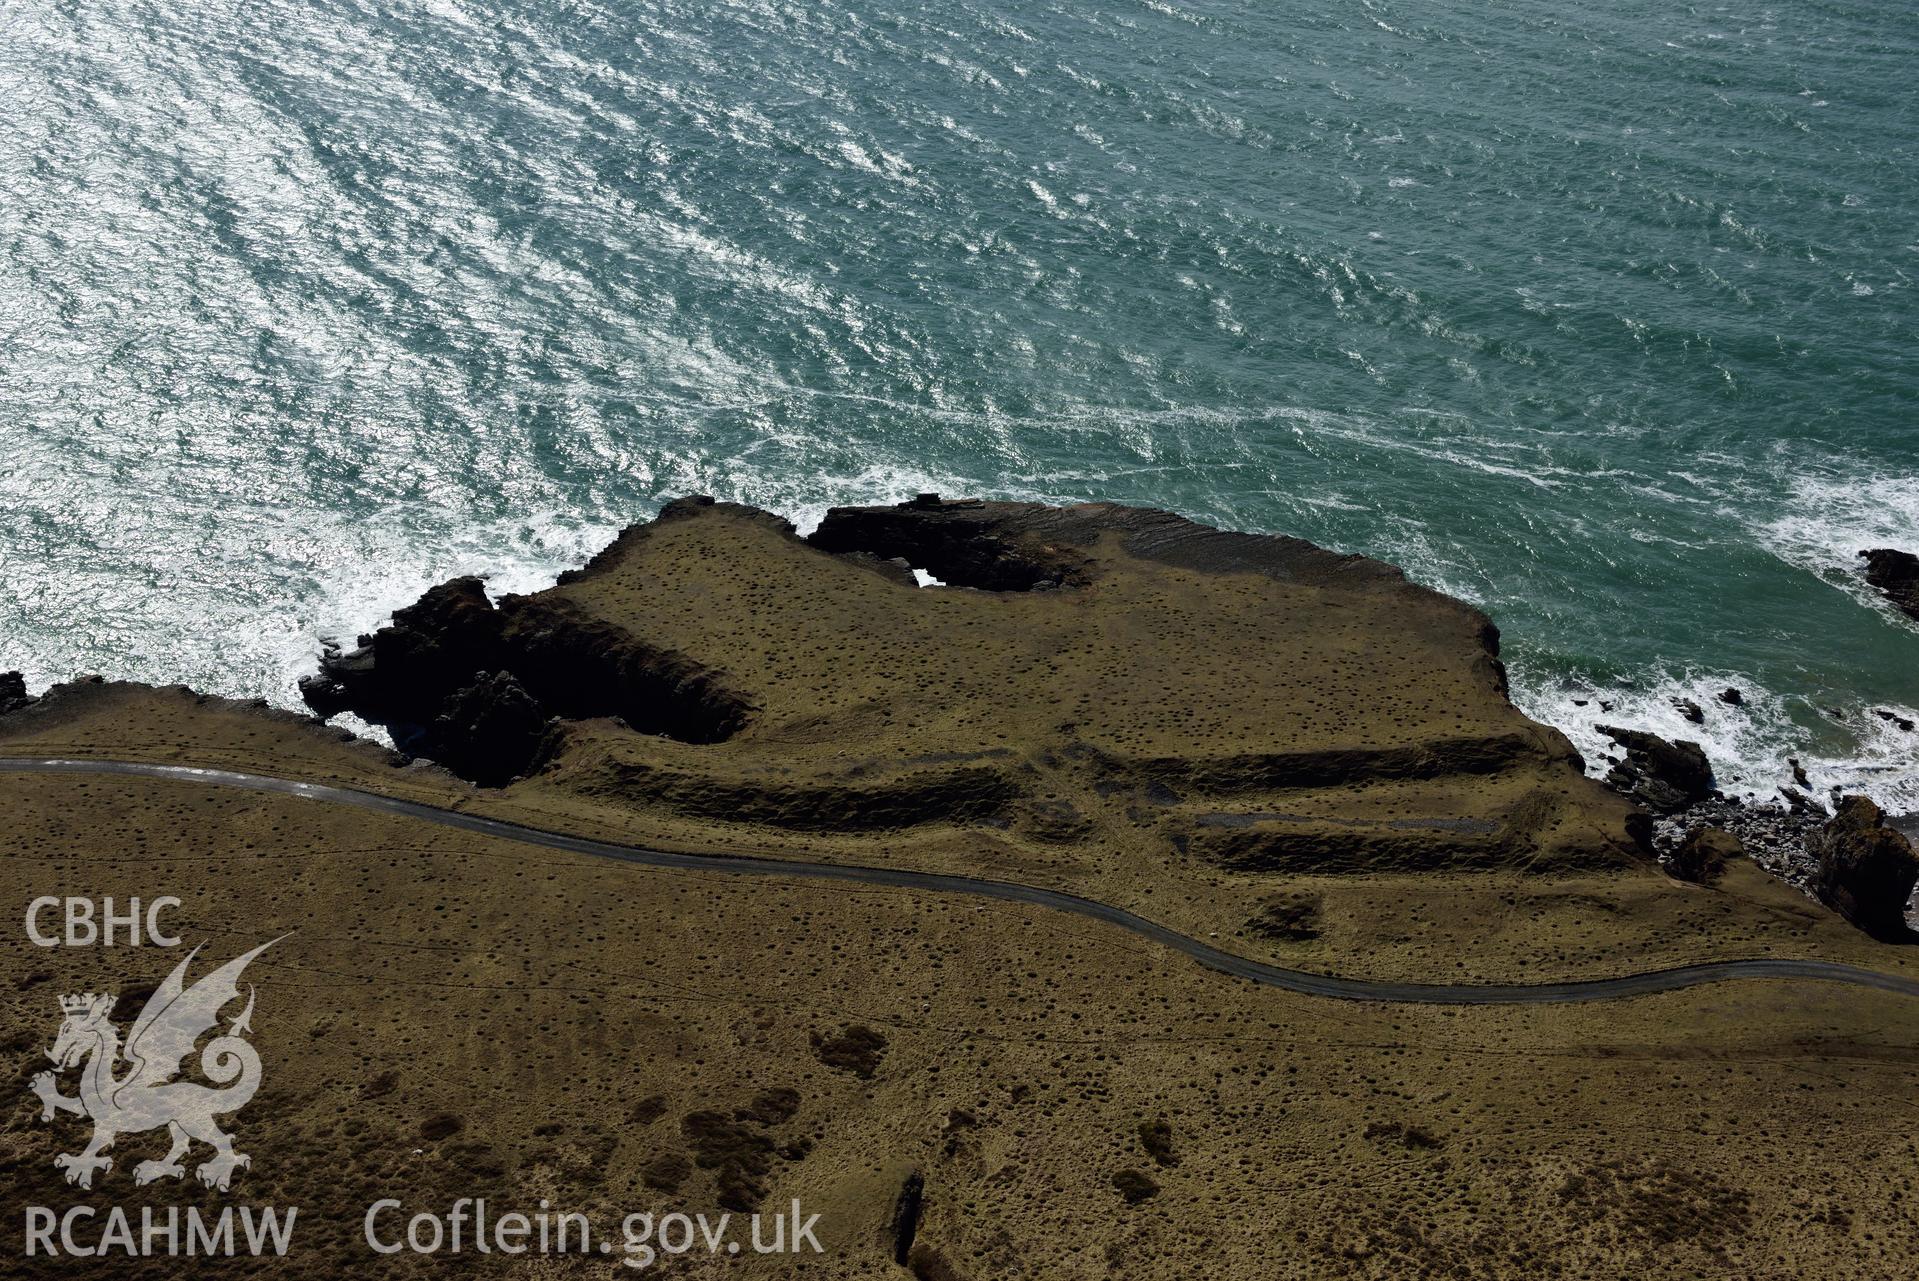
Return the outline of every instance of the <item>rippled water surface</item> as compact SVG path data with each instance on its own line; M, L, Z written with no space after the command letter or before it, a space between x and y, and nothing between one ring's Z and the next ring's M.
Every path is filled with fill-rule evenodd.
M1791 750L1826 784L1862 782L1894 802L1919 802L1911 739L1869 712L1919 705L1919 634L1856 581L1853 552L1886 542L1919 549L1914 270L1919 264L1919 32L1902 4L1596 5L1097 3L251 3L12 0L0 10L0 663L42 682L92 669L290 702L322 635L354 634L445 575L478 570L506 589L533 587L669 497L696 490L773 507L806 524L832 502L894 500L917 491L1150 502L1235 528L1284 531L1385 558L1488 609L1502 626L1522 703L1591 746L1594 715L1690 733L1746 784L1774 776ZM1749 705L1687 727L1668 700L1734 683Z

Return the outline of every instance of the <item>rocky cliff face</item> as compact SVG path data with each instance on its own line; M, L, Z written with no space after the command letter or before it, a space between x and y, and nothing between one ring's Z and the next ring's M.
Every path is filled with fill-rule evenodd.
M431 588L413 605L397 611L390 625L360 639L358 649L323 656L318 673L300 682L305 701L323 716L350 710L387 727L402 750L434 759L476 782L495 787L540 765L557 721L614 716L639 733L662 735L686 742L717 742L733 734L750 716L750 706L701 664L583 610L562 595L507 596L495 607L478 578L462 577Z
M0 672L0 716L25 706L30 700L25 684L23 674L17 671Z
M1919 861L1906 837L1888 825L1879 807L1867 797L1849 795L1839 805L1836 815L1807 844L1819 863L1816 886L1819 897L1873 936L1890 941L1904 941L1909 935L1904 913L1919 878Z
M547 785L650 813L800 832L835 830L931 834L960 823L1008 849L1092 851L1118 842L1193 866L1246 873L1609 864L1638 857L1640 830L1631 809L1581 776L1577 756L1559 733L1528 721L1508 703L1496 629L1473 608L1410 583L1393 567L1292 539L1215 531L1167 512L1099 504L1064 508L923 498L895 507L833 509L810 540L767 512L695 498L675 502L546 591L492 602L476 579L439 585L350 653L328 655L304 692L317 711L353 710L390 727L400 745L490 786L536 771ZM923 568L948 586L920 590L907 568Z

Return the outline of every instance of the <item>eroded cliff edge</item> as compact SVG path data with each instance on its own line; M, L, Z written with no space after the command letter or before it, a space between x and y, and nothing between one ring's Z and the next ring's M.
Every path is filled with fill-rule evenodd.
M1495 631L1476 610L1411 583L1389 566L1288 539L1221 533L1158 510L942 501L931 497L896 507L835 509L808 540L770 513L695 498L671 504L544 592L493 600L478 579L436 586L352 653L332 653L307 689L317 710L356 709L390 726L412 761L295 714L168 689L80 680L34 699L1 680L0 741L9 755L159 760L342 784L622 843L705 854L753 854L982 877L1053 888L1114 905L1248 956L1357 978L1508 982L1591 977L1735 956L1811 955L1881 966L1894 953L1741 855L1701 860L1695 883L1674 878L1640 844L1647 818L1627 799L1586 778L1563 737L1522 717L1506 700ZM1886 895L1855 875L1850 915ZM1840 860L1876 875L1886 860Z
M700 498L678 500L544 592L492 601L475 578L437 586L352 652L330 654L303 689L317 711L351 710L389 727L400 744L487 786L522 778L641 813L768 830L911 833L963 823L1013 845L1108 859L1134 853L1237 874L1618 867L1643 858L1643 819L1625 802L1584 777L1571 745L1509 704L1494 626L1473 608L1408 582L1396 568L1289 538L1216 531L1168 512L1096 503L1062 508L925 497L894 507L834 508L808 539L770 513ZM919 588L913 568L945 584Z

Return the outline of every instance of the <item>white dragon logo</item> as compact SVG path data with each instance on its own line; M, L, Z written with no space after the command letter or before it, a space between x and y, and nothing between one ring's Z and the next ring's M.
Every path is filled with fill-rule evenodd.
M41 1121L51 1121L60 1110L90 1117L96 1129L85 1151L53 1158L68 1183L91 1189L94 1172L110 1170L113 1160L104 1154L118 1136L166 1127L173 1143L164 1160L143 1160L133 1170L136 1185L185 1176L181 1159L195 1139L214 1148L213 1156L196 1169L200 1183L226 1191L234 1170L248 1166L251 1158L233 1149L232 1137L215 1125L214 1117L235 1113L252 1099L261 1081L261 1059L243 1036L250 1031L253 989L241 1014L204 1047L199 1061L202 1074L221 1089L191 1081L174 1081L199 1038L217 1023L220 1010L238 996L238 980L245 967L279 938L238 957L186 987L185 976L198 948L181 961L146 1003L130 1029L123 1053L119 1033L110 1020L116 996L90 993L59 998L64 1018L49 1056L60 1072L85 1062L77 1098L60 1095L52 1070L36 1074L29 1086L42 1102ZM115 1077L115 1065L123 1056L130 1066L124 1076Z

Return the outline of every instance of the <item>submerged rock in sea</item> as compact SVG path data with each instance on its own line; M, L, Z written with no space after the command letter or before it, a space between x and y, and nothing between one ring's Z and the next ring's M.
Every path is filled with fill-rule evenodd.
M1659 813L1671 814L1710 797L1714 788L1713 772L1701 745L1688 740L1669 741L1650 732L1600 725L1598 730L1626 749L1626 757L1608 772L1606 784Z
M1706 826L1692 830L1669 859L1668 869L1676 878L1698 883L1711 883L1722 874L1727 863L1743 854L1745 849L1739 838L1722 827Z
M1866 560L1865 576L1868 583L1879 591L1898 608L1909 616L1919 619L1919 555L1886 547L1859 551L1858 555Z
M776 834L880 832L943 849L958 824L1001 857L1047 861L1086 856L1113 832L1201 875L1630 865L1645 857L1646 818L1588 779L1564 735L1524 718L1509 702L1495 627L1472 607L1412 583L1395 567L1289 538L1217 531L1164 511L1100 504L1059 507L925 497L897 506L832 509L809 539L773 514L705 498L679 499L542 592L490 601L476 579L442 584L348 654L328 654L305 693L317 711L348 709L389 726L399 744L486 785L527 781L623 808L638 824L753 825L757 842ZM946 585L922 589L913 570Z
M0 716L25 706L32 700L26 689L23 674L17 671L0 672Z
M1809 838L1808 847L1820 864L1815 888L1820 898L1870 934L1885 940L1899 940L1909 936L1904 913L1919 878L1919 860L1906 837L1888 824L1881 810L1870 798L1855 795L1842 798L1833 819Z

